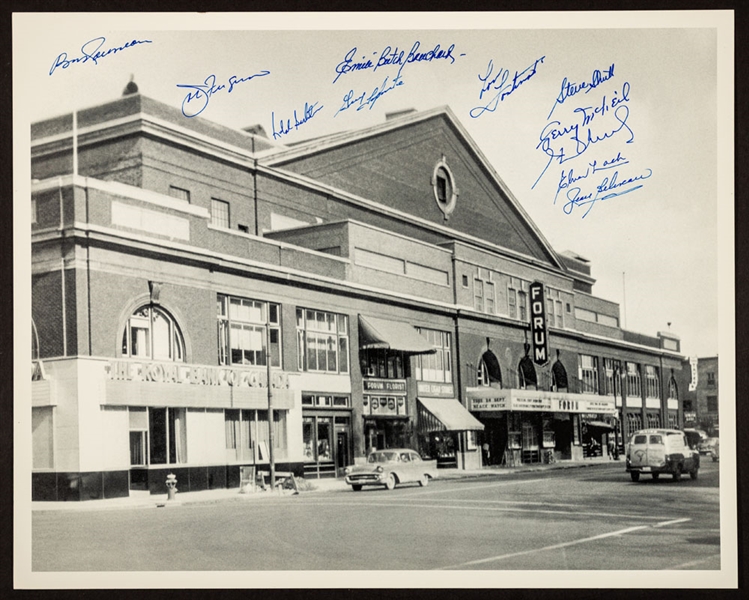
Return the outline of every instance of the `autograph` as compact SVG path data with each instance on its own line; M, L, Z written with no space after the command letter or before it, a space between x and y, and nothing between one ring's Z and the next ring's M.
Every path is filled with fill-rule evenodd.
M398 74L388 86L389 76L386 76L381 86L376 87L369 95L365 92L354 98L354 91L350 90L343 96L343 103L333 116L352 107L356 105L356 111L360 111L364 108L372 109L378 99L392 90L405 84L405 81Z
M644 183L640 183L636 185L631 184L648 179L652 176L652 170L648 168L642 173L618 182L619 170L615 171L610 178L607 176L602 179L601 183L597 185L595 193L591 192L583 195L580 187L568 187L565 195L568 200L563 207L563 211L568 215L572 214L573 210L578 207L587 207L581 218L585 218L589 214L593 207L597 202L607 200L633 192L643 187Z
M591 174L601 171L617 168L629 164L629 160L621 155L619 151L615 157L607 160L603 160L600 164L596 158L588 164L584 171L575 174L574 168L570 168L566 173L564 169L561 172L560 178L554 198L554 205L556 203L559 192L570 187L573 184L580 180L585 179Z
M509 82L510 71L501 67L498 72L494 77L490 79L493 73L494 67L493 62L490 58L485 76L478 75L479 80L483 82L482 88L479 93L479 99L481 100L485 94L491 90L496 90L497 94L485 105L472 108L469 113L472 118L477 118L486 112L493 112L497 109L499 102L503 101L509 96L525 82L532 78L536 74L538 64L543 62L546 56L543 56L520 72L516 71Z
M212 95L222 90L227 90L227 93L231 93L236 85L258 77L266 76L270 74L269 70L264 70L258 73L244 77L239 77L232 75L228 80L227 84L216 84L216 77L213 73L206 78L203 84L177 84L177 87L190 89L195 91L188 92L182 102L182 114L186 117L191 118L196 116L203 112L208 105ZM195 103L191 106L187 107L191 102Z
M560 121L552 121L546 124L539 137L539 142L536 147L549 157L548 162L531 188L535 187L555 158L560 165L581 155L591 146L625 131L630 135L624 143L632 143L635 138L634 133L627 123L629 116L629 101L630 83L624 82L620 95L615 91L613 96L609 101L604 95L600 105L576 108L574 112L581 118L580 122L562 125ZM602 125L600 117L609 113L611 111L615 124Z
M67 69L72 64L88 62L90 59L94 64L98 64L98 60L105 57L140 44L153 43L151 40L132 40L119 47L115 47L102 51L99 50L107 39L103 36L87 41L81 48L82 56L68 59L68 55L65 51L56 57L49 72L50 77L54 73L57 68Z
M336 75L333 81L334 84L343 75L354 71L369 70L375 71L379 68L386 66L399 65L397 76L399 77L406 64L424 62L430 62L436 60L449 60L450 64L454 64L456 59L453 53L456 44L452 44L446 49L442 49L438 43L433 49L423 52L419 52L420 42L416 41L409 52L388 46L379 53L373 51L372 56L378 58L369 58L362 56L359 62L355 62L355 57L357 53L357 47L351 48L340 63L335 67ZM466 56L462 52L459 57Z
M603 71L598 70L594 70L591 76L590 82L585 81L580 84L569 82L566 76L562 82L560 91L550 112L546 119L549 119L557 106L564 103L566 99L573 96L583 90L588 93L599 85L614 77L614 72L615 64L612 63L611 66Z
M301 119L298 118L296 109L294 110L293 119L280 119L278 130L276 128L275 113L271 112L272 124L272 130L273 140L278 139L285 135L289 134L293 130L298 130L299 127L307 122L317 114L325 105L317 106L317 102L311 105L305 101L303 115Z

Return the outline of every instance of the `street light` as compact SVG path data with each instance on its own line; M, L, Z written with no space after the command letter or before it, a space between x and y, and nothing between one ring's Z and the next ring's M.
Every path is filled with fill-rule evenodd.
M271 491L275 491L275 472L274 449L274 437L273 426L274 416L273 411L271 375L271 350L270 327L270 305L266 303L266 357L267 379L268 413L268 423L269 433L268 437L269 445L269 463Z

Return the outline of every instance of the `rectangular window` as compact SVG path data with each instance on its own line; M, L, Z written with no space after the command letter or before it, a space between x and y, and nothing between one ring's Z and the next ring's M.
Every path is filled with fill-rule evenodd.
M627 382L627 386L626 393L627 397L640 398L642 394L641 385L641 379L639 365L631 362L626 362Z
M580 379L583 393L598 393L598 372L597 357L586 355L580 355Z
M718 397L716 396L707 396L707 411L710 412L718 412Z
M690 400L684 400L683 403L683 410L686 411L691 411L693 410L692 405L692 401Z
M403 379L405 376L404 364L405 362L403 353L384 349L366 349L359 352L362 374L365 377Z
M658 371L657 367L650 365L645 365L646 379L646 398L660 398L660 384Z
M560 300L555 300L555 309L556 325L559 329L564 328L563 307L563 302Z
M230 229L230 207L228 202L216 199L211 199L211 223L213 226Z
M527 306L527 300L528 282L514 277L510 277L508 285L508 313L511 318L516 318L524 321L528 321Z
M446 332L428 329L416 328L419 332L435 349L437 353L420 355L415 356L415 367L416 371L415 376L417 380L452 383L451 342L451 336L450 332Z
M614 395L621 399L621 366L620 361L610 358L604 358L603 362L606 380L605 393L608 395Z
M555 326L554 311L554 302L553 298L546 298L546 316L547 326L551 327Z
M310 309L297 308L296 312L297 330L297 353L300 371L316 371L336 373L349 373L348 336L348 316Z
M170 185L169 190L169 195L174 198L181 200L187 203L190 203L190 191L174 186Z
M175 464L187 462L186 444L185 408L149 408L150 464Z
M715 386L715 373L713 372L707 372L707 384L711 386Z
M462 275L462 285L464 288L468 288L469 284L469 280L467 275L463 274L465 275Z
M270 363L272 367L281 367L281 351L280 310L278 304L224 295L219 295L217 303L218 321L218 346L219 364L226 365L231 364L253 366L267 366L268 347L268 338L270 338Z
M517 290L513 289L508 289L508 313L511 318L517 318Z
M484 297L483 282L479 279L474 279L474 309L480 312L484 312Z
M522 321L527 321L527 293L523 291L518 291L518 318Z

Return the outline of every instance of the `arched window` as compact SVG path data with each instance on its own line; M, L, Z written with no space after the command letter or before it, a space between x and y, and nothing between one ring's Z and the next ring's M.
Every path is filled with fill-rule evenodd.
M568 387L568 380L566 370L559 358L555 362L552 367L552 379L553 389L556 391L566 391Z
M494 353L488 350L482 356L479 362L477 373L478 386L487 386L502 387L502 382L501 369L498 361Z
M678 399L678 390L676 382L673 375L669 381L668 392L668 399Z
M522 389L537 389L537 377L533 361L529 356L530 345L526 343L524 346L525 355L520 361L518 367L519 387Z
M157 360L176 361L181 362L185 360L185 347L183 337L172 316L162 309L151 305L146 305L136 310L126 323L122 338L122 355Z

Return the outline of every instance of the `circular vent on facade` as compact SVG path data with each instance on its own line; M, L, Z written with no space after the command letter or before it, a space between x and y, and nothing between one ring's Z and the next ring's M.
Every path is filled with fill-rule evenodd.
M459 192L455 184L454 177L443 156L434 168L432 180L433 193L439 209L443 214L446 221L454 210Z

